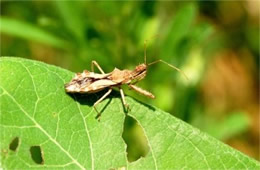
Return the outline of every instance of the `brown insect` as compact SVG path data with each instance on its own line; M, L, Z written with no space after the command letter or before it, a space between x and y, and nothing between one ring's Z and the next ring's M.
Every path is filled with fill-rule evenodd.
M71 93L95 93L100 91L108 87L108 91L98 100L94 104L94 108L98 114L97 117L101 116L96 107L99 103L103 100L112 92L112 87L116 87L119 89L122 99L123 104L128 110L129 106L126 102L124 93L121 87L123 85L128 85L132 89L141 94L150 98L154 99L155 97L153 94L135 85L139 81L143 79L146 75L147 71L147 67L151 65L156 63L161 62L180 72L187 78L187 77L181 70L174 66L162 60L157 60L148 64L146 62L146 47L147 41L145 41L144 48L144 63L136 66L134 70L120 70L116 68L110 73L105 73L96 61L92 61L91 68L91 72L84 70L83 73L77 73L73 79L69 83L65 84L65 88L66 92ZM101 73L94 73L94 65L98 68Z

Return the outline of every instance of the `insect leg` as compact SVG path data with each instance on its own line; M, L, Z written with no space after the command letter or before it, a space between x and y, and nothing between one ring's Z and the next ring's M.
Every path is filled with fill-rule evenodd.
M98 114L96 118L100 117L101 115L101 113L99 113L96 107L97 103L98 104L106 98L112 91L112 89L109 89L100 99L95 102L93 106L95 110Z
M130 84L129 83L129 87L134 90L143 95L153 99L156 97L151 93L145 90L140 88L140 87Z
M94 71L94 66L96 66L102 74L105 74L101 67L99 65L95 60L92 60L91 65L91 69L93 73Z
M122 88L119 87L120 92L123 104L126 110L127 109L128 110L129 109L129 105L127 104L125 100L125 96Z

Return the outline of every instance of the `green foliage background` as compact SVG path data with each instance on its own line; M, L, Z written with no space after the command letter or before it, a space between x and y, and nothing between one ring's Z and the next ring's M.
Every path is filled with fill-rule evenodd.
M144 102L154 105L195 126L221 140L232 143L236 147L253 157L259 160L259 120L259 113L254 108L258 106L258 95L242 100L241 105L232 105L227 92L225 99L230 102L224 102L224 109L220 109L223 104L217 100L214 108L208 100L213 100L215 96L207 99L204 95L204 90L212 90L205 82L208 78L208 73L218 55L222 55L222 51L230 51L237 54L237 59L243 63L241 67L246 69L245 76L239 77L239 82L249 81L252 85L247 89L238 90L238 94L247 91L254 94L258 94L259 44L259 20L255 21L249 2L202 2L198 1L188 2L160 2L154 1L112 2L102 1L98 2L68 1L26 1L20 2L16 1L1 1L1 16L0 20L1 40L1 56L20 56L26 58L43 61L47 63L57 65L75 72L81 72L85 69L89 70L91 61L96 60L107 73L115 67L122 69L132 69L138 64L143 62L144 44L145 40L157 35L159 36L150 40L147 49L148 63L157 59L162 59L182 69L189 77L188 81L180 74L162 64L149 67L147 78L138 85L154 93L157 98L153 101L125 89L127 94ZM125 123L126 131L124 138L135 146L136 140L130 136L140 136L136 123L129 120ZM128 159L135 160L146 151L133 147ZM229 83L237 86L235 79L231 76ZM226 62L232 67L232 58ZM246 103L242 103L247 100L256 105ZM240 147L245 143L251 147ZM219 77L216 73L210 77ZM231 6L234 11L230 13ZM239 142L234 143L232 139Z

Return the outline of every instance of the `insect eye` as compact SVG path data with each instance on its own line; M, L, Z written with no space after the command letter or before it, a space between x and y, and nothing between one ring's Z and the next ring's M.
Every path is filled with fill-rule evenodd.
M139 71L147 70L146 69L146 65L142 64L137 66L136 65L136 70Z

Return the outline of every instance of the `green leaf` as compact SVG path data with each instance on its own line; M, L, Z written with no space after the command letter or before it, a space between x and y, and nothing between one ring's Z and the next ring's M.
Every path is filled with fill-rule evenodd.
M164 42L163 45L164 51L162 52L162 56L165 57L173 56L174 57L179 57L177 54L178 45L180 42L180 41L184 39L192 29L191 26L195 19L197 15L197 9L196 5L192 4L190 4L180 9L176 14L169 25L167 37Z
M0 62L0 122L1 140L0 144L1 150L1 166L5 169L33 169L41 167L45 169L105 169L125 167L129 169L178 169L186 167L192 169L259 169L260 166L258 162L224 144L180 120L161 110L141 103L129 97L125 97L132 110L127 114L138 122L142 129L148 142L149 150L146 156L134 162L128 163L126 153L126 145L122 137L125 114L122 105L121 100L117 92L97 106L98 110L103 110L100 122L95 119L96 113L92 106L93 104L104 91L97 94L87 95L70 95L65 93L63 85L73 77L74 73L60 68L39 62L24 59L7 57L1 57Z
M65 23L65 25L76 38L80 43L84 42L85 28L85 23L86 19L82 19L84 18L82 14L82 3L79 3L75 1L54 1L57 7L61 17Z
M225 140L226 140L236 135L238 135L244 132L249 129L250 124L250 120L246 113L245 112L241 112L237 111L233 113L231 113L225 117L225 119L220 121L212 120L212 118L205 119L207 122L207 126L204 128L206 132L218 139Z
M60 48L67 48L66 43L65 41L57 37L42 29L41 28L25 22L10 18L5 17L1 17L0 20L0 32L21 38L28 40L36 41L42 43L52 46Z

